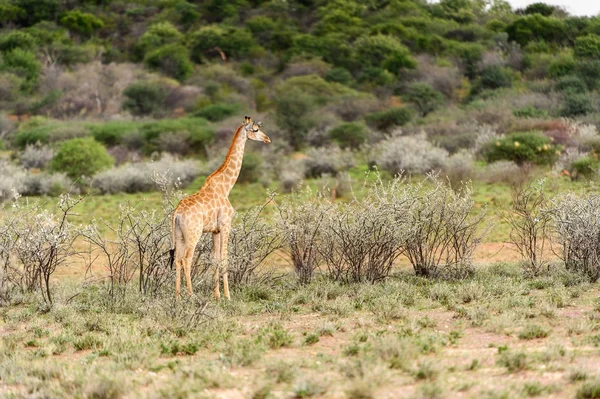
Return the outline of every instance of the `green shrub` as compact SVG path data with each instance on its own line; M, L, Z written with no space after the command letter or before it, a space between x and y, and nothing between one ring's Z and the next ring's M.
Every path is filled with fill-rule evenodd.
M548 111L544 110L545 109L540 109L534 106L530 106L521 108L513 110L513 115L520 118L544 118L548 117Z
M581 177L589 179L595 176L598 171L600 167L600 163L598 159L591 156L586 156L578 158L569 165L569 171L573 180L577 180Z
M328 82L334 82L346 85L351 85L354 80L352 74L346 69L341 67L333 68L326 73L325 78Z
M538 325L533 324L525 326L522 331L518 335L519 339L526 340L530 340L534 339L545 338L549 335L549 330L545 329Z
M189 52L184 46L176 44L167 45L147 53L144 59L145 65L150 69L155 70L180 81L186 80L193 71L193 65L189 57Z
M53 126L37 126L31 128L18 131L14 138L14 144L23 150L28 144L37 144L35 143L47 144L49 141L50 135L54 128Z
M0 69L14 74L24 79L21 89L25 91L31 91L37 84L41 69L41 65L34 53L18 48L9 52L4 55Z
M567 93L563 98L562 107L560 111L561 116L568 117L574 117L579 116L586 115L594 111L595 107L592 100L588 94L580 93Z
M600 399L600 381L591 381L593 382L588 382L581 386L577 391L576 395L576 399Z
M528 15L531 14L540 14L544 16L551 16L554 12L556 8L557 7L553 6L543 3L539 2L538 3L534 3L529 5L524 9L523 13Z
M495 89L512 87L513 83L513 72L508 68L497 65L492 65L482 69L480 77L475 84L473 88L473 92L477 93L482 90L489 89L493 90Z
M483 155L487 162L493 162L503 160L509 160L521 165L527 162L543 165L550 165L554 163L558 157L556 145L555 147L549 138L538 132L520 132L511 134L506 137L490 143L483 149Z
M168 93L166 88L157 84L149 82L135 82L127 87L123 92L124 100L122 104L122 108L132 113L133 115L140 116L150 115L158 112L164 107Z
M291 90L280 90L276 97L276 104L275 117L278 127L285 133L285 137L290 144L296 149L301 148L305 143L308 132L316 123L311 113L315 106L315 101L313 96L307 94L305 91L298 88L294 88Z
M559 78L574 73L576 68L576 63L574 58L570 55L563 55L558 58L553 60L550 64L548 68L548 76L552 78Z
M407 107L399 107L395 108L391 108L387 110L377 112L370 114L365 117L366 122L371 126L379 130L388 130L397 126L402 126L408 123L412 118L412 113Z
M567 75L560 78L560 79L556 84L555 88L559 91L567 93L583 93L588 91L587 85L585 83L580 77L573 75Z
M95 140L104 144L107 146L114 146L123 143L123 138L129 134L136 131L139 127L139 123L127 121L110 121L102 123L87 126Z
M600 36L595 34L587 34L589 35L577 37L575 40L574 53L576 57L583 58L589 58L596 59L600 57Z
M329 137L336 142L343 148L351 148L356 149L366 142L368 138L368 129L364 124L355 122L343 123L332 129L329 133Z
M259 155L253 152L245 152L241 170L238 178L238 182L245 183L252 183L256 182L260 179L261 175L262 159Z
M357 62L361 65L378 67L382 65L384 68L393 73L397 73L402 69L411 69L415 68L417 64L410 52L395 36L381 34L373 36L361 36L354 44Z
M76 138L62 143L51 163L51 170L66 173L69 177L75 180L82 176L90 177L103 170L110 168L114 163L113 158L109 155L104 146L96 141L92 138Z
M105 26L104 25L103 21L99 18L89 13L85 13L75 9L67 12L64 15L60 20L61 24L71 31L86 37L92 36L93 32Z
M189 36L188 45L194 61L198 62L202 62L207 59L221 56L218 52L214 50L217 48L221 49L227 57L239 57L248 54L249 50L256 45L250 32L245 29L234 27L225 27L210 25L201 28Z
M169 44L179 43L183 36L170 22L164 21L151 25L150 27L140 38L135 47L136 56L142 60L147 52Z
M414 83L409 86L404 97L407 101L411 102L417 110L423 117L439 108L443 102L443 95L428 84L426 83Z
M577 64L577 75L585 82L588 89L593 90L600 88L600 60L589 60L579 60Z
M509 40L514 41L524 46L533 41L544 41L548 43L554 42L561 43L565 42L567 38L564 34L565 29L564 22L558 19L546 17L537 14L516 18L506 29L509 36Z
M33 50L36 46L36 39L31 35L25 32L17 30L13 30L0 35L0 52L6 52L11 51L17 48L25 50Z
M213 122L217 122L222 120L235 114L240 111L240 105L235 103L229 104L219 103L217 104L212 104L204 107L200 110L195 112L195 116L201 117Z
M203 152L208 144L214 139L214 131L208 125L205 119L201 118L179 118L177 119L164 119L146 123L140 126L139 130L145 141L145 148L148 153L159 149L158 144L159 140L162 135L172 133L187 133L188 144L194 151Z

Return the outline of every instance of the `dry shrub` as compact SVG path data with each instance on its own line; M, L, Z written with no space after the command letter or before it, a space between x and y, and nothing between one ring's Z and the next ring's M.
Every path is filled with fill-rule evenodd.
M547 207L547 200L544 190L544 181L522 187L512 187L512 207L503 216L503 220L510 228L509 240L515 247L522 258L524 271L527 276L538 276L548 264L545 258L545 248L548 241L552 216L551 212Z
M497 131L501 132L505 132L509 130L513 123L513 117L511 112L507 109L501 107L493 106L484 109L473 112L470 116L480 125L487 125L494 126Z
M301 183L305 176L305 170L306 166L303 160L289 160L279 168L278 177L283 192L288 193L295 189Z
M277 278L276 271L272 268L264 268L266 259L282 247L283 243L280 231L271 223L266 220L264 212L266 207L272 203L272 196L264 205L252 208L243 214L236 217L232 226L228 251L228 261L229 281L233 287L250 283L265 283Z
M592 193L581 197L574 194L568 193L551 200L551 207L553 211L554 237L559 249L558 254L568 270L581 273L587 276L590 280L595 281L600 277L600 233L600 219L597 214L600 207L600 196Z
M121 106L123 90L134 81L139 73L139 68L133 64L119 63L103 64L97 61L92 63L78 64L72 72L66 72L58 71L53 74L47 74L41 84L43 93L48 93L55 89L62 93L60 99L47 110L43 110L58 118L72 117L84 115L113 115L118 114Z
M435 175L429 175L427 179L419 184L407 185L404 189L404 196L410 199L404 209L399 208L394 209L398 219L402 218L401 229L406 232L402 242L403 250L413 267L417 275L429 277L437 276L441 273L453 277L464 277L470 273L472 265L472 256L475 249L481 240L481 234L478 230L486 212L475 213L474 203L470 185L465 185L459 190L455 191L447 184L443 182Z
M329 146L331 147L311 148L307 151L307 157L305 160L306 173L308 177L319 177L326 174L335 176L339 172L347 170L355 165L355 161L353 153L348 150L343 150L336 146Z
M436 147L427 140L424 134L417 136L393 136L377 144L371 157L371 163L375 164L379 167L395 175L403 172L412 173L425 173L434 170L438 170L442 169L447 161L448 155L447 151Z
M301 284L307 284L311 282L314 272L318 268L320 260L319 245L320 234L327 214L331 210L331 206L320 197L310 198L300 198L292 197L277 205L277 228L281 233L287 250L292 262L294 270L298 279Z
M454 154L448 158L443 172L446 176L451 186L454 190L458 190L475 176L475 172L473 155L466 151L461 151L461 152Z
M372 95L352 95L348 96L344 96L340 98L328 107L331 112L332 112L344 121L349 122L354 121L364 116L364 115L372 113L381 109L381 106L378 100Z
M0 225L0 259L2 263L0 273L0 301L10 303L15 293L40 292L43 300L47 305L51 305L53 301L50 286L50 279L58 267L64 266L75 253L74 242L78 236L78 229L71 223L70 218L74 215L73 209L83 198L72 198L68 195L62 195L58 201L56 214L43 209L40 203L23 204L17 195L11 209L6 209L2 214Z
M57 195L69 191L75 193L71 180L64 173L57 173L50 175L46 173L33 173L22 168L7 161L0 161L0 202L13 199L19 195Z
M41 169L45 168L52 159L55 153L53 149L47 146L35 144L36 145L27 145L23 153L21 154L20 159L21 164L27 169Z
M462 75L456 66L447 67L443 67L436 65L434 60L429 56L418 56L419 67L416 74L418 74L417 79L430 84L433 88L442 93L449 99L456 98L457 90L462 86Z
M321 243L319 251L326 265L328 277L333 280L347 283L368 282L375 282L383 280L389 275L394 261L401 253L401 248L398 244L401 240L398 236L400 230L395 228L393 215L387 203L372 197L359 202L333 205L324 215L323 226L321 230Z
M522 167L511 161L497 161L487 165L483 174L483 179L490 184L504 183L513 186L520 186L525 182L529 180L529 176L531 169L527 164Z
M130 193L151 191L157 188L152 176L156 170L161 173L168 173L176 180L178 184L187 185L192 181L201 173L201 169L196 161L190 160L178 161L170 156L164 155L159 161L153 162L144 162L128 164L102 172L95 175L92 186L104 194L112 194L122 192Z
M316 58L314 59L305 60L303 59L292 59L286 66L284 70L281 75L282 78L285 79L296 76L312 75L316 75L324 77L331 68L331 66L325 62L320 59Z

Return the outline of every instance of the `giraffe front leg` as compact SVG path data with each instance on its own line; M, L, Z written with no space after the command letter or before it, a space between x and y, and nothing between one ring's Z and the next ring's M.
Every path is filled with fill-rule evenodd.
M181 259L176 259L175 264L176 262L176 281L175 288L176 298L179 299L180 297L181 274L181 270L182 264Z
M187 247L184 254L183 264L186 280L186 284L189 296L193 296L193 290L191 278L191 266L193 259L194 251L195 247L191 248Z
M213 258L215 266L214 276L213 280L214 286L214 295L215 299L220 299L219 274L220 265L221 259L221 242L220 233L213 233Z
M226 299L230 300L230 296L228 282L228 251L229 233L229 229L225 229L220 233L221 237L221 262L220 262L222 270L223 276L224 291L224 295Z

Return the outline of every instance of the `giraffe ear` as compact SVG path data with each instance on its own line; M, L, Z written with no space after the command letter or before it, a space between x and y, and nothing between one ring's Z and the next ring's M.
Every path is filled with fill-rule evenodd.
M251 117L247 116L245 116L244 124L246 125L250 123L251 121Z

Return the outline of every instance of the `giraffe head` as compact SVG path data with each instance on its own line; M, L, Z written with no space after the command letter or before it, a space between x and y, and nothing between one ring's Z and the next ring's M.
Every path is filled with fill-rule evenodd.
M256 141L261 141L265 143L271 143L270 138L261 130L262 126L262 122L259 121L254 123L250 117L246 116L245 119L244 124L247 134L247 138Z

